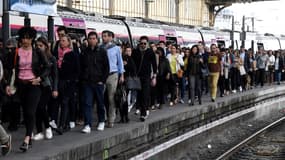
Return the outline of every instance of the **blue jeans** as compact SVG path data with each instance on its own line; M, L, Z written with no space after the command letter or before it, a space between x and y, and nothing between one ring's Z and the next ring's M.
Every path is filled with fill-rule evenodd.
M84 98L84 113L85 125L89 125L91 128L92 124L92 118L94 99L94 95L95 95L97 107L97 113L99 122L104 122L105 120L105 115L104 96L104 84L99 84L93 85L87 84L83 86Z
M278 85L280 83L281 79L281 72L279 70L275 70L275 81L277 81Z

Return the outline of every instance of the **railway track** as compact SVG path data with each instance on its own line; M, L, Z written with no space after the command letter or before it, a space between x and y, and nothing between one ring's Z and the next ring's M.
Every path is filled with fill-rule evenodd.
M281 118L263 128L255 133L227 151L217 158L215 159L218 160L285 160L285 116Z

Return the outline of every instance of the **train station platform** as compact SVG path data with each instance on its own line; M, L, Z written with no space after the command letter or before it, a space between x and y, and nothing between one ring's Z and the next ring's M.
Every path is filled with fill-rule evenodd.
M217 99L215 103L211 102L209 96L204 96L202 105L189 106L188 104L179 104L173 107L166 105L161 110L152 111L148 119L144 122L140 122L139 117L132 112L130 114L130 122L127 124L116 124L112 129L106 128L103 132L97 131L95 129L89 134L79 133L83 126L79 126L67 133L60 135L55 134L53 140L45 140L33 142L33 148L26 153L20 152L18 148L22 142L24 133L24 128L20 128L20 130L12 133L13 139L13 151L6 157L0 157L1 160L86 160L113 159L129 159L145 151L150 149L159 144L163 143L184 133L226 116L252 107L255 105L278 98L285 97L285 85L275 85L271 86L266 86L262 88L259 87L248 91L231 95Z

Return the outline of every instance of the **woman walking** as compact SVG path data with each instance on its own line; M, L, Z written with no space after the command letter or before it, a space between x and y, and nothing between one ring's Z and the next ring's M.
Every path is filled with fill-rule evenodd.
M51 96L56 97L58 96L57 86L58 84L58 76L57 65L55 57L51 54L48 43L47 39L43 37L41 37L37 39L36 43L36 47L44 53L47 59L48 63L48 75L43 81L41 87L42 92L39 104L36 113L36 123L37 133L34 137L34 140L41 140L45 138L47 139L51 139L53 137L52 130L49 124L49 116L47 108L48 103L51 97ZM42 124L44 124L45 131L45 135L44 136Z
M36 110L40 100L41 90L40 86L42 82L48 74L48 64L46 59L44 55L40 50L36 50L33 46L34 40L36 36L36 29L29 27L24 27L19 30L18 34L21 47L15 51L15 56L14 63L16 84L17 88L17 92L19 92L20 97L24 115L24 121L26 129L26 133L25 136L24 141L20 147L23 152L27 151L31 145L31 138L34 127L35 121L35 116ZM13 92L10 86L6 86L6 93L12 96Z
M171 73L172 74L171 79L172 83L170 84L171 86L171 97L170 106L172 106L178 102L179 84L178 71L179 73L182 69L180 68L184 66L184 62L182 57L183 56L177 53L178 46L176 45L172 45L171 50L171 54L169 54L167 55L167 59L168 59L170 63ZM180 72L179 74L181 74Z

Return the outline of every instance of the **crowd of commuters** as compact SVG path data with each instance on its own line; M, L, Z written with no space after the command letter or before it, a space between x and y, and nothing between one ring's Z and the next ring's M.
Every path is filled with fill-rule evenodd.
M157 44L149 41L148 37L144 36L140 37L138 45L134 48L127 44L117 46L114 42L115 35L112 31L106 30L102 32L102 45L99 41L101 37L95 32L90 32L87 37L82 43L67 32L66 27L59 27L57 31L59 40L51 45L45 37L36 38L36 30L30 27L24 27L19 30L17 41L10 38L1 49L1 78L1 122L8 122L8 130L16 131L20 124L24 124L26 131L20 150L24 152L31 148L32 140L52 139L54 131L61 135L78 125L82 125L82 133L90 133L96 119L96 126L98 131L103 131L105 127L113 128L117 118L117 111L121 112L121 123L129 122L128 113L134 108L141 121L145 121L149 115L151 110L161 109L164 105L173 107L178 103L187 103L191 106L203 103L202 96L208 96L208 91L212 102L216 102L217 92L222 97L251 89L259 85L263 87L266 82L270 85L274 83L279 85L284 77L284 53L280 51L266 51L261 48L255 53L250 49L246 50L242 46L239 50L235 49L219 47L213 43L209 48L200 43L189 48L183 47L162 41ZM11 137L0 125L0 139L3 156L8 154L11 149ZM130 88L128 84L131 78L137 78L140 83L138 89ZM97 116L93 117L93 109L96 105ZM123 103L117 101L119 92L119 98Z

